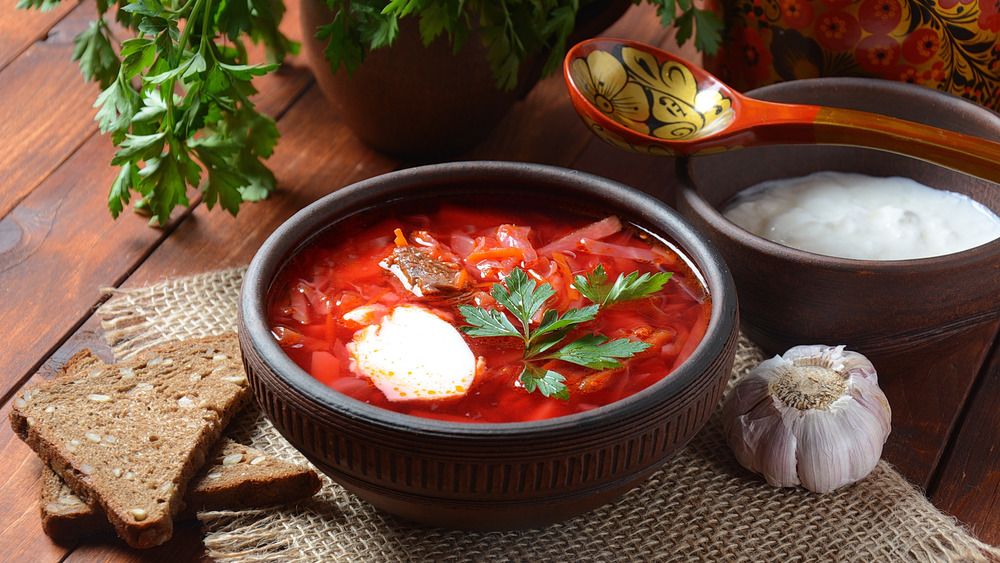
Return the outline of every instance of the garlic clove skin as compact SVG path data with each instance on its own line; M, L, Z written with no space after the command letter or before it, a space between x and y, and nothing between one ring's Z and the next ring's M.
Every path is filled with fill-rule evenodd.
M770 484L780 487L799 485L796 460L797 438L787 427L791 419L781 414L783 405L775 403L776 399L768 391L769 379L762 377L752 377L748 375L732 392L723 410L723 428L729 444L741 465L764 476ZM761 364L757 369L767 364L768 360ZM730 410L735 416L726 416ZM734 413L742 413L738 418Z
M741 465L764 476L770 484L780 487L800 486L815 492L824 493L857 481L868 475L878 462L886 438L890 432L891 410L877 383L877 375L873 365L863 355L837 347L811 345L792 348L784 354L762 362L734 387L723 408L723 429L730 447Z

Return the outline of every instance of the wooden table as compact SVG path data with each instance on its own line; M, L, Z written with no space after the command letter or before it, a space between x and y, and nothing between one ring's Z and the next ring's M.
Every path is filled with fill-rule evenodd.
M356 140L321 96L302 60L292 60L278 73L258 81L260 109L276 119L283 138L269 163L279 180L280 192L265 202L245 205L237 218L201 205L177 210L167 226L156 230L128 211L115 222L106 209L106 195L115 173L109 165L113 150L109 140L97 132L92 105L99 89L83 80L71 57L73 37L87 26L95 13L91 3L66 2L50 13L15 10L13 0L0 4L0 320L6 344L0 358L0 384L4 419L15 392L26 384L50 378L75 351L88 346L108 361L112 360L93 310L106 298L101 288L131 288L177 276L248 263L265 237L292 213L332 190L372 176L415 164L390 158L370 150ZM932 377L882 382L894 410L893 430L883 455L911 481L925 490L935 506L955 516L985 542L1000 543L1000 355L997 345L978 352L986 359L982 368L950 381ZM459 159L502 159L558 165L599 174L670 199L675 184L671 161L625 154L590 136L573 113L560 77L543 80L485 141ZM130 551L123 543L108 538L67 545L52 543L40 528L37 504L40 462L4 422L0 427L0 557L8 561L111 561L156 558L199 559L203 550L197 525L181 526L174 541L149 552ZM607 34L672 46L672 32L661 28L654 13L647 7L634 7ZM298 39L297 7L293 1L283 28Z

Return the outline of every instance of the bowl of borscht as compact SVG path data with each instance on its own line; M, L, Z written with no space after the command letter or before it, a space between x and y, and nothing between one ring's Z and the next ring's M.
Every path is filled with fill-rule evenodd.
M744 149L688 159L679 180L678 210L714 243L732 269L740 297L741 330L768 353L777 354L800 344L844 345L870 358L883 381L911 381L927 375L947 383L977 371L1000 325L1000 185L903 155L847 146L775 146ZM874 112L993 140L1000 139L1000 114L961 98L914 84L863 78L822 78L786 82L750 91L751 96L775 102L804 103Z
M738 334L737 296L729 270L712 245L666 204L627 186L583 172L535 164L503 162L461 162L416 167L378 176L338 190L297 213L268 237L248 267L239 299L239 335L245 365L258 403L281 434L336 483L385 512L435 527L484 531L537 528L577 516L617 499L655 472L706 423L730 378Z

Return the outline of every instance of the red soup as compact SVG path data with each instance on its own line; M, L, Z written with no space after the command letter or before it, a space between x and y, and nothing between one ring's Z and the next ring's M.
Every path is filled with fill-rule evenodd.
M400 213L363 227L337 226L300 250L280 271L269 295L269 319L272 332L290 358L311 375L337 391L364 402L409 415L464 422L514 422L556 417L589 410L625 398L663 379L691 354L706 332L711 306L707 291L691 267L669 244L613 216L601 219L564 212L492 209L445 205L423 213ZM619 276L672 273L660 289L598 308L580 289L581 277L605 273L607 290ZM529 359L526 340L510 334L478 336L472 325L485 318L530 335L554 320L579 320L540 336L531 349L544 351ZM581 343L592 350L600 344L638 343L638 347L593 367L567 360L566 352ZM524 327L516 312L501 304L504 295L532 295L544 299ZM559 387L526 385L528 367ZM528 280L517 292L511 286L513 280ZM596 313L579 317L582 310Z

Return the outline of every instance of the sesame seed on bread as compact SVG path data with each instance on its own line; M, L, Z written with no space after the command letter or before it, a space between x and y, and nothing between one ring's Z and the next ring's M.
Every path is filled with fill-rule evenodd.
M161 544L172 536L174 517L183 506L182 496L230 419L250 401L251 394L243 368L237 338L233 334L182 341L145 353L134 359L107 365L85 350L73 356L56 379L28 388L15 400L9 417L14 430L88 506L100 506L120 537L133 547L146 548Z
M321 482L317 472L308 466L275 458L251 447L223 438L216 444L205 465L192 480L184 497L185 506L177 515L176 520L192 518L200 511L215 510L236 510L269 506L297 501L312 496L321 488ZM101 508L88 506L51 469L44 467L40 499L42 527L46 534L57 540L74 540L113 529Z

